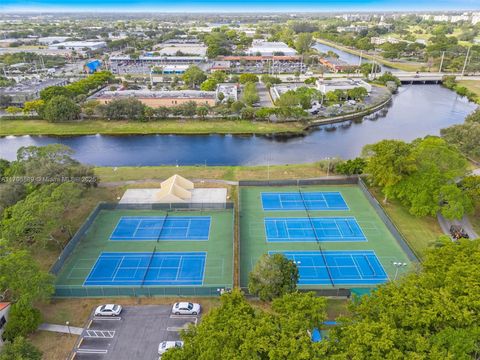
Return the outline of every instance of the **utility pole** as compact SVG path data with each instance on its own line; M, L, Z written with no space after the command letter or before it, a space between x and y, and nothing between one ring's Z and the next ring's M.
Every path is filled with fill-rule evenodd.
M358 64L359 68L362 64L363 57L362 56L363 54L363 50L360 51L359 66Z
M464 63L463 69L462 70L462 74L460 75L464 76L465 71L467 63L467 62L471 48L470 46L467 51L466 57Z
M442 68L444 59L445 51L443 51L442 54L441 61L439 69L439 73L443 72L442 71Z

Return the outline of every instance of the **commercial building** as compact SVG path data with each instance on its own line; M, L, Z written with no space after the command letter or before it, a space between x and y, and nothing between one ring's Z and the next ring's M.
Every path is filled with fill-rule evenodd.
M291 56L296 55L296 51L283 42L272 42L258 41L254 41L251 47L245 52L249 55L254 55L271 56L276 55Z
M67 36L49 36L47 37L40 37L38 40L39 43L43 45L48 45L65 42L68 38Z
M47 87L52 86L63 86L69 83L64 79L54 79L43 79L39 80L35 79L16 84L12 86L8 87L0 88L0 95L4 95L11 96L12 100L12 104L16 106L23 106L24 103L28 101L34 100L39 98L41 90Z
M355 70L357 66L348 63L344 61L337 58L331 57L327 57L325 58L320 58L318 59L321 64L330 70L336 73L336 72L341 71L351 71Z
M238 100L238 86L237 84L227 83L222 83L217 85L216 94L216 98L219 99L219 94L222 93L223 95L223 100L221 101L226 101L229 99L236 101Z
M67 42L53 43L49 45L49 49L68 49L78 51L83 51L84 49L93 50L98 50L106 47L106 42L104 41L65 41Z
M165 106L166 107L173 107L190 102L194 102L198 105L203 105L214 106L217 100L215 91L180 90L176 91L137 90L125 90L121 91L102 91L89 98L92 99L97 100L101 103L106 104L113 100L120 99L134 98L140 101L145 105L154 108Z
M372 89L371 85L364 81L360 79L340 78L328 80L318 79L316 83L316 87L321 93L325 94L331 91L338 90L346 91L354 88L361 87L365 88L369 94Z
M206 62L206 58L201 56L141 56L137 59L133 59L129 56L117 56L109 58L109 67L111 72L115 74L149 74L152 67L160 67L184 65L188 66L193 64L198 65Z
M302 87L306 87L308 86L303 83L291 83L289 84L285 83L281 83L283 84L278 84L271 87L270 89L270 93L273 101L276 101L282 95L289 91L295 91L299 88Z
M279 56L267 55L261 56L221 56L217 59L222 62L224 66L228 61L231 71L240 73L245 72L250 72L259 74L264 73L274 74L283 73L293 73L298 71L303 73L306 69L306 67L302 60L302 56L292 55L283 55Z
M164 43L158 45L156 50L160 55L169 56L183 56L187 55L200 56L205 57L206 55L207 47L199 43Z

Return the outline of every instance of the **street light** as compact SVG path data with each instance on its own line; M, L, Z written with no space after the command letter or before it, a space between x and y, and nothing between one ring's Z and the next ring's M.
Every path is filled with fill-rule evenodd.
M394 280L396 280L397 279L400 268L406 267L407 265L407 263L397 262L393 262L393 266L396 268L395 277L394 275Z
M67 325L69 335L71 335L71 330L69 324L70 324L69 321L66 321L66 327Z

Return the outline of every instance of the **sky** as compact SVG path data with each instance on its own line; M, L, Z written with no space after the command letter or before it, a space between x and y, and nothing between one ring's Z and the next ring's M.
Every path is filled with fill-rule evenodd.
M174 12L178 11L185 12L312 12L333 11L337 12L350 11L401 11L480 10L480 0L177 0L173 1L165 0L0 0L0 12L31 11L75 11L89 12L94 11L129 12Z

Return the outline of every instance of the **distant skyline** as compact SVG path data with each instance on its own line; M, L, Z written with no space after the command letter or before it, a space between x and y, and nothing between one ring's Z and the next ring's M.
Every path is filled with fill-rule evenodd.
M94 11L117 12L243 12L320 12L375 11L445 11L480 10L480 0L338 0L234 0L178 0L174 2L163 0L72 0L66 1L58 0L0 0L0 12L85 12Z

